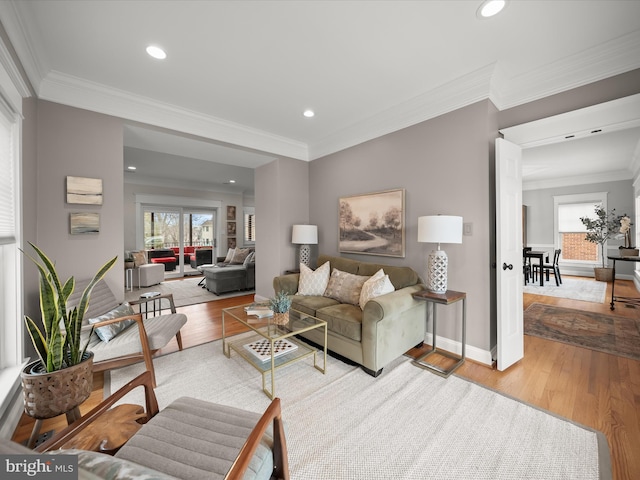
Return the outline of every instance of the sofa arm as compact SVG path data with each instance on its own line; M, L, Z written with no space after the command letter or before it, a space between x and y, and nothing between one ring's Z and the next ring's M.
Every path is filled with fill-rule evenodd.
M273 283L273 287L276 294L282 291L284 291L290 294L295 294L298 290L298 286L299 274L290 274L279 276L274 278Z
M362 322L362 344L363 366L372 371L377 372L390 362L402 355L411 348L424 341L426 329L426 302L415 300L411 295L424 289L424 285L416 284L376 298L367 302L363 311Z
M424 290L425 286L421 284L417 284L412 286L406 287L384 295L375 298L366 303L363 313L363 328L365 328L365 324L380 322L383 318L397 314L415 307L417 304L422 303L411 296L415 293Z

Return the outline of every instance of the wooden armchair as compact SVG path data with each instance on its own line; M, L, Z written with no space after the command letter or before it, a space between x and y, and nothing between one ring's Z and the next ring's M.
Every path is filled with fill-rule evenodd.
M36 449L40 454L62 448L87 429L125 395L136 387L144 386L146 411L137 421L144 425L116 452L115 457L91 452L79 452L79 467L86 469L99 463L106 464L110 471L121 466L129 472L137 467L137 475L149 474L155 478L160 478L164 475L181 478L222 478L231 480L242 479L248 470L252 470L255 479L268 478L289 479L287 449L282 420L280 400L276 397L262 415L255 413L185 397L176 400L160 412L151 381L151 373L147 371L128 383L89 412ZM110 432L100 429L96 434L108 436ZM267 431L272 426L272 435ZM187 459L194 459L192 465Z
M88 349L94 353L94 364L93 371L97 372L121 367L144 360L147 370L151 372L153 387L157 386L152 358L154 353L165 346L175 337L180 350L182 350L181 328L187 321L186 315L177 312L171 294L162 295L130 302L130 305L145 306L145 313L148 309L147 304L159 302L158 316L141 315L141 313L121 315L118 309L122 306L117 301L113 293L105 282L101 281L94 288L84 320L81 335L83 344L88 341ZM106 327L117 324L126 326L107 342L101 340L92 328ZM74 292L68 301L69 305L75 305L85 287L85 281L78 281ZM162 314L162 301L169 305L167 314Z

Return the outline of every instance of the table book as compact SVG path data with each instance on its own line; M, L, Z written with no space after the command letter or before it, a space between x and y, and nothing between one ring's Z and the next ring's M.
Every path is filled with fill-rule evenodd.
M246 315L254 315L260 318L272 317L274 313L268 306L264 305L252 305L245 307Z

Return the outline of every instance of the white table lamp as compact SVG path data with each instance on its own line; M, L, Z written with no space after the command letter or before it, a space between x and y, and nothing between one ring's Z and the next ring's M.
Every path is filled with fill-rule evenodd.
M309 267L310 267L311 257L311 249L310 245L314 245L318 243L317 229L317 225L294 225L292 233L292 244L300 244L299 257L299 262Z
M418 218L418 242L429 243L438 243L438 248L430 253L427 260L427 289L434 293L445 293L447 290L447 274L448 258L445 252L439 248L441 243L462 243L463 223L463 218L458 216L435 215L437 216L424 216Z

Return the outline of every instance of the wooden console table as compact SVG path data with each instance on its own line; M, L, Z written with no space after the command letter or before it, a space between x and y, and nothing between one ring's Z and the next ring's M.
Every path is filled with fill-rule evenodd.
M464 363L465 359L466 327L466 293L448 290L442 294L431 292L427 290L423 290L412 295L414 299L433 303L433 311L432 348L427 352L412 362L415 365L433 372L446 378ZM462 345L461 356L459 357L448 352L436 349L436 327L437 323L436 304L449 305L457 302L462 300ZM436 365L426 362L425 359L435 353L458 361L453 366L446 370Z
M614 310L615 306L614 301L617 301L621 303L626 303L634 305L640 305L640 298L632 297L616 297L614 293L615 289L616 271L616 261L631 262L640 262L640 256L627 256L623 257L619 256L607 256L608 259L613 261L613 273L611 295L610 310Z

